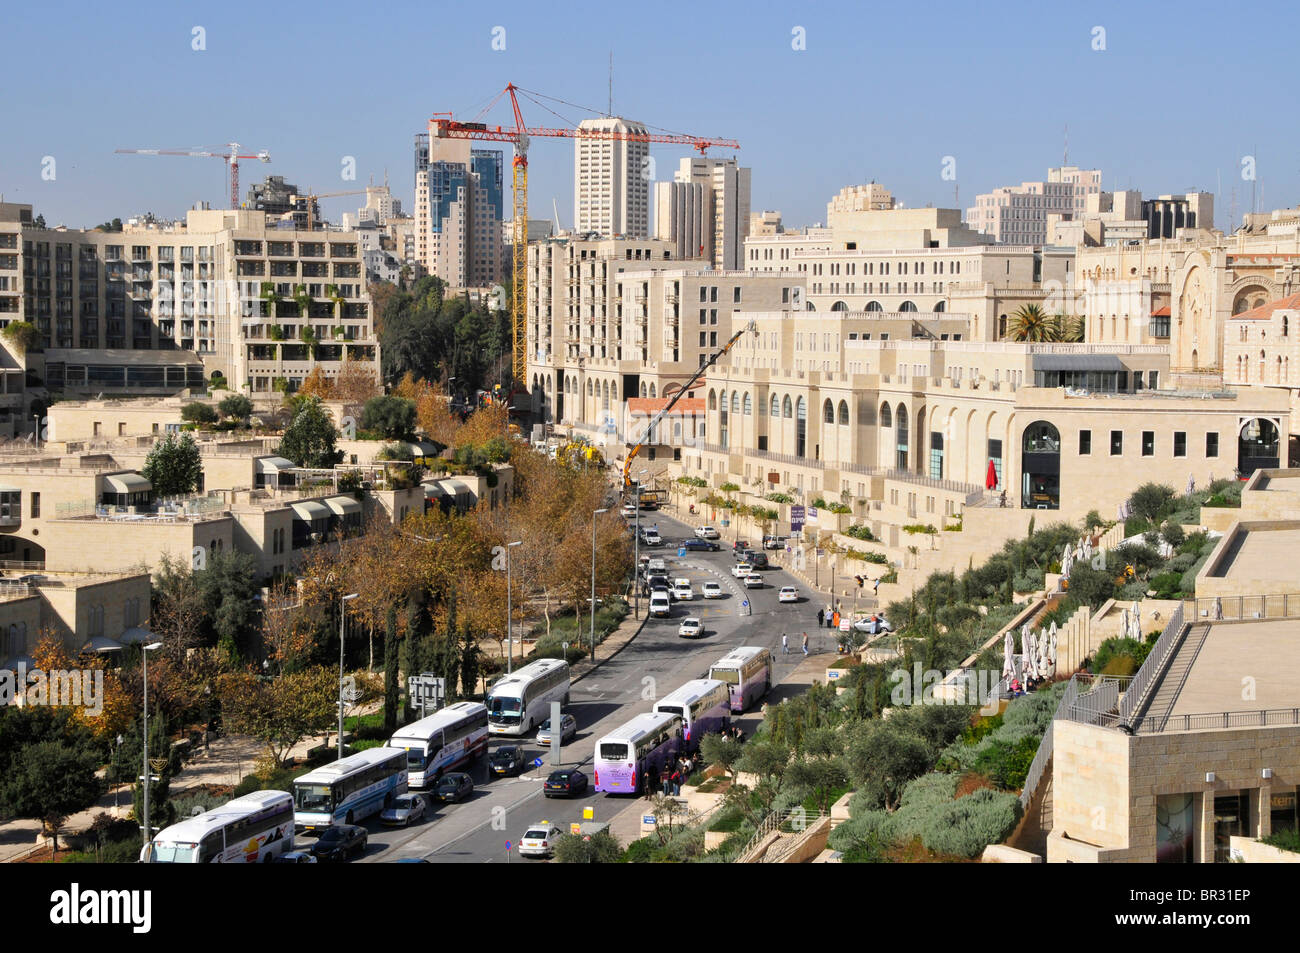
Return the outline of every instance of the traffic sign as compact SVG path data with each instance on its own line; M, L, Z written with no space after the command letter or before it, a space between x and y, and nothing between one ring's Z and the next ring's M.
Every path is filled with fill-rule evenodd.
M512 849L512 845L510 841L505 842L505 847L506 851L510 851Z
M534 767L539 767L543 766L544 762L542 758L539 757L534 759L532 763Z
M742 603L742 608L748 608L750 604L748 600L744 600Z

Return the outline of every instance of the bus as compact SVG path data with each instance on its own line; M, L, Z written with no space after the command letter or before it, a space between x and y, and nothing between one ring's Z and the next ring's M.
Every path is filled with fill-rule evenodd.
M294 848L294 797L283 791L262 790L249 794L165 828L141 851L140 860L147 863L247 863L268 862Z
M567 704L570 691L570 672L568 662L562 659L542 659L524 666L494 684L486 700L490 733L519 736L528 734L534 727L550 717L550 703L558 699Z
M662 712L652 712L639 715L599 740L595 747L593 770L595 792L640 794L642 776L648 773L655 783L665 763L671 763L681 749L684 719L679 715Z
M295 831L315 831L339 824L353 824L381 810L399 795L407 792L407 751L398 748L380 747L365 750L308 772L294 781Z
M744 712L752 702L764 696L770 690L772 665L772 658L769 650L761 647L743 646L733 650L710 666L709 678L727 683L729 687L731 710L735 712Z
M483 704L465 701L457 703L442 709L432 715L400 728L388 743L388 747L404 749L407 753L408 786L417 790L435 784L443 772L467 763L487 751L488 731L488 710Z
M730 725L730 692L727 684L719 680L705 679L695 679L688 682L656 703L653 711L677 715L683 718L683 751L693 753L698 750L702 738L705 734L722 731Z

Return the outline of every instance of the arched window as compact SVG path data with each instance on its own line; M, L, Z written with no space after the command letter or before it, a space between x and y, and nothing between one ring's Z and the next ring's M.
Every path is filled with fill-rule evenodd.
M892 428L892 412L888 403L882 403L880 410L880 425L885 428Z
M944 313L946 309L945 301L940 301L936 302L932 309L933 313Z
M640 397L644 399L648 397L648 386L646 382L641 382L640 389Z
M715 411L717 408L717 401L716 392L711 388L708 394L708 411Z
M1029 509L1060 509L1060 431L1048 421L1035 421L1027 426L1022 436L1022 457L1021 461L1022 481L1022 507Z
M650 385L650 393L649 395L651 399L656 399L656 386L653 382Z
M865 310L868 312L883 312L883 307L879 301L872 300L867 303Z
M831 400L829 398L824 401L823 408L823 422L829 424L834 424L834 408Z
M739 414L739 393L734 391L731 393L731 414Z
M1058 429L1051 423L1044 421L1036 421L1028 426L1024 432L1023 439L1023 450L1027 453L1041 454L1045 453L1060 455L1060 438Z
M796 410L796 456L804 457L806 453L807 407L804 399L802 396L797 399Z
M792 418L792 403L789 396L785 394L782 404L782 416L787 419Z
M909 440L908 412L905 404L899 403L895 409L896 431L896 458L895 465L898 470L908 470Z
M810 300L806 304L806 311L813 312L817 311L814 305Z
M846 401L840 400L838 407L838 425L845 426L849 425L849 409Z
M1289 331L1289 318L1285 314L1282 318L1282 336L1287 338Z
M847 304L841 300L836 302L832 305L831 312L846 312L849 310Z
M779 417L779 403L778 394L772 393L770 401L770 416L774 418Z
M749 392L745 392L743 396L743 412L745 416L752 416L752 402Z
M593 392L594 388L593 381L589 380L587 382L587 396L593 396Z
M899 308L899 312L917 312L918 310L916 305L912 301L908 300L902 303Z

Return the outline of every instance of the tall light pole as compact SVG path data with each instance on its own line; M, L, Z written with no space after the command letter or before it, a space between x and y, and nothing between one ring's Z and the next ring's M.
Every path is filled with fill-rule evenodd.
M506 549L507 596L506 637L507 642L508 664L507 668L508 674L512 672L513 656L512 632L513 628L511 572L511 562L510 549L522 545L522 541L507 542Z
M640 570L639 555L640 528L639 523L641 507L641 476L649 471L643 467L638 473L637 485L633 503L635 508L634 549L634 619L639 619Z
M358 597L357 593L342 595L340 602L340 650L339 673L338 706L338 733L337 748L339 761L343 758L344 708L343 688L344 684L344 630L346 615L346 602Z
M596 550L596 516L609 512L607 508L593 510L592 545L591 580L591 632L592 658L594 662L596 643L594 625L596 607L595 590Z
M144 848L148 847L152 840L152 830L150 824L150 789L151 773L148 750L148 714L147 663L148 653L161 647L161 641L142 645L143 685L143 777L143 826Z

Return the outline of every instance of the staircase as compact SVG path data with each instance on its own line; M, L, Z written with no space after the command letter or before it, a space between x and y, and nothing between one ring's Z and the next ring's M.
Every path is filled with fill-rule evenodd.
M1211 629L1210 624L1199 624L1189 628L1181 643L1175 647L1171 655L1172 659L1168 667L1161 675L1158 683L1150 694L1144 710L1140 713L1133 726L1135 732L1159 732L1164 730L1173 707L1185 684L1188 675Z
M818 829L826 816L824 812L810 813L799 806L783 812L773 812L765 819L737 857L734 863L773 863L780 862Z

